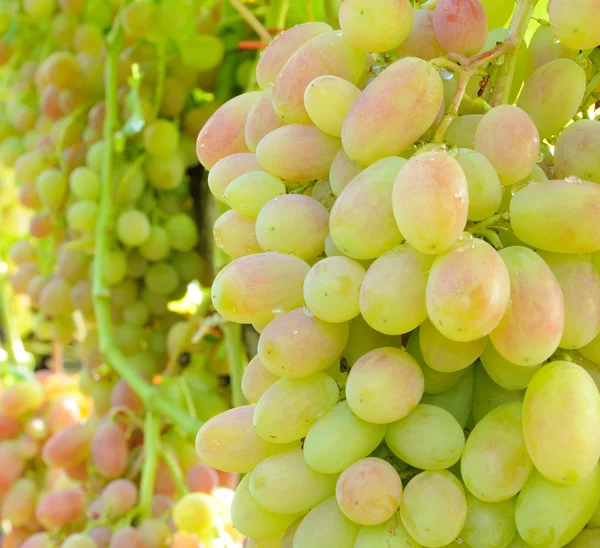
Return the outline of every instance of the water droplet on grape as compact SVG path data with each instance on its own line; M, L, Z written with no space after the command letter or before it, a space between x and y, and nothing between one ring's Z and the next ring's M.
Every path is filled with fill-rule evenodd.
M281 315L282 313L283 315L283 310L278 308L276 308L271 311L273 315L274 316L276 317Z
M474 237L471 233L467 232L463 232L463 233L460 238L460 241L463 242L468 242L473 240L474 238Z
M307 317L313 317L313 313L305 306L303 306L302 309L302 313Z
M451 71L445 68L441 68L439 72L440 77L444 80L452 80L454 77L454 73Z
M552 37L552 42L555 44L559 44L560 42L560 40L555 36Z
M500 65L504 64L505 60L505 59L504 55L500 55L494 62L495 64L500 66Z
M536 163L538 163L542 162L545 158L544 154L541 151L536 158Z
M520 182L513 185L511 189L511 195L514 196L519 192L524 189L528 187L531 183L531 181L526 180Z
M292 331L293 335L296 335L300 332L296 329L295 329Z
M455 247L455 251L460 252L466 252L474 249L475 247L474 236L470 233L464 231Z
M567 177L566 176L565 180L567 183L576 184L581 184L582 182L582 181L579 177L572 175Z

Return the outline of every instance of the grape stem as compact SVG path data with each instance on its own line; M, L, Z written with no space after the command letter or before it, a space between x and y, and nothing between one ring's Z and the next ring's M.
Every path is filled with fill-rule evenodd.
M498 235L494 230L494 225L499 222L510 222L510 217L509 213L505 211L505 212L491 216L478 223L477 223L466 229L466 231L470 233L474 236L482 237L497 249L502 249L503 245Z
M160 424L156 417L152 411L147 411L145 418L144 429L144 462L141 475L140 490L140 509L144 518L148 518L152 517L152 500L158 463L158 456L160 449Z
M272 0L265 21L267 28L275 32L282 31L285 27L286 19L289 6L289 0Z
M182 497L188 493L188 490L183 473L176 459L172 448L161 445L160 448L160 453L164 461L172 475L175 483L178 497Z
M31 362L27 358L27 353L22 342L16 320L14 307L13 294L8 277L8 265L4 262L0 262L0 305L5 338L5 348L9 361L18 364L26 364Z
M231 384L232 402L234 407L242 406L247 403L241 388L241 382L244 370L248 362L242 338L242 325L230 322L226 322L222 327L223 331L227 357L228 358Z
M263 25L249 9L239 0L229 0L230 3L245 21L264 42L269 43L272 39L272 37Z

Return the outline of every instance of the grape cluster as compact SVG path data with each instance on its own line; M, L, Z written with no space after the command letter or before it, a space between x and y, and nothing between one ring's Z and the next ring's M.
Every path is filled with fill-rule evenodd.
M404 0L343 0L339 13L340 31L317 21L298 25L278 36L264 51L255 70L260 90L243 94L220 107L200 132L196 148L214 197L230 208L214 223L215 244L234 260L219 272L211 288L214 307L227 321L253 325L260 334L257 353L244 372L242 388L249 405L229 410L208 421L198 432L196 447L203 461L219 470L245 473L232 501L233 525L248 537L247 546L308 548L395 547L545 548L598 546L600 528L600 303L600 121L595 119L596 50L600 42L597 1L552 0L548 20L536 29L529 48L523 38L536 2L519 1L509 30L503 28L515 5L511 1L438 0L434 9Z

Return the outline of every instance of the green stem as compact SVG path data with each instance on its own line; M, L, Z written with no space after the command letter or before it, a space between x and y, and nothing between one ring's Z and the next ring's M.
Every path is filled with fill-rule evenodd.
M243 343L242 332L242 325L230 322L226 322L223 327L223 331L226 351L229 364L230 377L231 381L232 403L234 407L243 406L247 403L241 388L241 382L244 371L247 364L247 358Z
M28 355L25 350L21 339L14 312L14 306L13 295L7 273L8 266L3 261L0 265L1 272L0 275L0 291L2 322L4 329L6 341L6 351L10 361L16 363L29 363L31 360L26 359Z
M280 31L284 29L286 24L287 13L289 6L289 0L272 0L265 21L267 29Z
M327 23L335 29L339 29L338 14L341 0L324 0L324 6L325 22Z
M148 518L152 517L152 500L158 463L158 457L160 449L160 426L152 410L146 413L144 428L144 462L141 475L140 490L140 505L143 517Z
M154 117L158 117L164 94L164 85L166 73L166 40L160 40L156 45L157 71L157 76L154 93L154 98L153 111Z
M272 37L262 24L248 8L239 0L228 0L246 22L254 31L262 41L269 43L272 39Z
M161 446L161 455L170 471L175 481L178 497L181 497L187 494L188 490L183 473L171 448Z

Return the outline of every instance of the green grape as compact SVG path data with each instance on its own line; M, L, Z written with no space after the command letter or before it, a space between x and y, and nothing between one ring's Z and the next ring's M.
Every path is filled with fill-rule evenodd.
M205 264L204 260L200 254L194 251L187 252L177 253L172 256L171 261L174 267L175 267L182 282L187 283L202 278L205 270Z
M406 163L403 158L391 157L377 162L359 174L350 182L339 196L332 209L329 224L331 235L337 247L345 254L355 259L373 259L386 252L403 240L394 219L390 197L397 175Z
M565 325L559 347L569 349L577 348L587 345L600 333L600 274L588 258L577 255L569 255L554 253L538 252L551 269L559 284L564 298L565 308Z
M600 183L600 158L598 158L597 151L600 146L600 121L594 120L578 120L561 131L556 143L554 151L554 162L556 176L563 179L572 176L581 178L582 180Z
M286 192L285 186L281 180L260 170L243 174L236 178L227 186L224 194L224 198L228 205L238 213L247 217L256 218L266 203Z
M229 184L238 177L245 174L258 171L261 169L255 154L245 153L237 153L226 157L218 161L210 171L208 177L208 185L211 192L216 199L222 202L226 203L225 196L225 191Z
M139 254L145 259L149 261L160 261L165 259L169 256L170 246L169 236L167 232L163 227L156 225L150 225L148 237L143 241L139 247Z
M583 98L586 86L586 76L582 67L570 59L556 59L537 69L526 81L518 99L517 105L529 115L537 127L541 138L548 138L559 133L578 111Z
M451 473L447 471L425 471L412 478L405 488L400 507L400 513L403 524L409 535L424 546L433 547L442 546L451 542L457 538L466 520L467 514L467 501L463 487L457 478Z
M125 322L133 326L143 326L149 321L150 317L150 311L147 305L142 301L135 301L135 302L123 309L123 318Z
M381 347L402 346L402 341L401 337L394 337L382 334L382 333L371 328L365 321L361 314L349 322L349 335L348 340L342 354L350 367L354 365L358 359L368 352Z
M97 202L88 200L81 200L69 206L66 213L67 223L70 228L75 231L89 233L94 233L99 212Z
M304 307L279 315L265 327L259 339L258 346L258 354L263 365L270 372L281 377L290 378L301 378L323 370L330 366L335 359L339 358L348 339L349 327L346 322L334 323L325 322L316 317Z
M519 535L531 548L542 548L563 546L573 540L582 529L593 514L600 496L600 467L597 465L590 474L575 484L566 486L551 482L538 472L534 471L520 493L517 501L516 514L516 522Z
M568 47L577 50L594 48L600 44L600 16L597 5L594 0L576 0L575 2L567 0L553 0L549 7L549 20L555 36Z
M386 0L379 2L375 5L367 0L347 0L341 4L339 11L339 22L345 38L355 47L366 52L386 52L399 46L408 36L412 27L413 15L412 6L408 0Z
M377 526L362 526L354 544L354 548L422 548L409 536L401 522L399 513L396 513L393 517Z
M600 364L600 335L599 335L589 343L583 347L578 348L578 352L582 354L586 358L596 364Z
M83 166L75 169L69 176L69 184L71 192L78 198L81 200L89 200L96 201L99 199L101 190L101 180L97 173L88 167Z
M276 382L280 378L268 371L262 364L258 356L255 356L248 364L244 371L241 383L242 392L248 401L252 403L257 403L260 398L268 388Z
M360 173L365 169L364 166L361 166L350 159L342 148L337 153L330 167L329 174L329 180L333 194L338 197L344 188Z
M336 487L336 499L341 510L347 518L361 525L378 525L390 519L398 510L402 493L402 485L399 475L393 466L383 459L372 457L355 462L345 469L339 477Z
M589 475L597 463L600 452L600 397L597 387L587 372L577 365L569 362L555 361L541 369L532 379L525 394L523 413L523 428L528 451L538 471L553 482L564 484L572 484Z
M448 411L436 406L424 404L419 404L408 416L388 425L385 437L386 443L396 456L411 466L424 470L441 470L446 469L458 462L462 453L465 441L463 430L456 420Z
M486 40L488 29L486 14L479 0L463 0L459 2L452 0L439 0L433 15L433 24L436 36L443 48L447 51L469 56L473 56L480 51Z
M185 174L185 164L181 155L178 151L173 154L166 156L147 156L144 166L146 175L150 184L155 188L159 190L171 190L180 186Z
M255 152L258 145L262 138L272 131L286 124L275 112L273 108L272 97L272 89L269 87L262 92L260 97L255 102L249 111L245 126L245 140L248 148L251 152Z
M427 317L425 297L428 275L434 257L418 252L406 243L392 249L375 260L367 271L360 290L360 310L366 322L376 330L389 335L397 335L407 333L419 326Z
M511 0L479 0L484 9L487 17L488 27L491 29L502 27L508 22L515 6L514 2Z
M417 361L422 371L424 378L424 392L427 394L440 394L445 392L458 384L467 374L469 368L447 373L437 371L428 366L422 356L420 348L419 331L415 329L410 336L406 348L407 352Z
M365 63L365 55L346 41L340 32L332 31L318 34L299 47L291 56L279 73L273 84L272 93L273 107L278 116L288 123L297 124L311 123L304 104L304 93L311 81L320 76L326 75L337 76L353 84L357 83L363 74Z
M146 180L143 171L137 165L129 163L125 163L116 167L114 174L114 184L116 189L115 198L118 204L135 204L142 196L146 187Z
M516 534L515 513L516 497L502 502L483 502L471 494L467 493L468 512L466 521L461 532L461 538L470 546L484 546L488 548L505 548L512 540Z
M374 350L361 357L354 365L350 373L346 386L346 397L349 405L353 412L362 419L377 424L391 423L404 417L413 411L423 394L424 384L423 374L417 362L406 351L396 348L388 347Z
M213 235L216 246L229 256L234 259L255 253L260 253L263 251L256 238L255 229L255 220L249 217L246 217L233 210L228 210L216 220L213 229Z
M534 33L529 44L529 73L532 73L547 63L559 59L575 59L579 51L568 47L563 43L555 38L553 30L549 25L540 25Z
M246 473L251 471L261 462L268 457L279 452L293 449L293 445L276 444L265 441L255 432L253 425L253 418L256 408L255 406L248 405L228 410L208 420L200 429L197 435L195 447L198 454L204 463L220 471Z
M594 548L600 544L600 529L583 529L567 546L567 548Z
M489 502L498 502L508 500L519 492L532 472L533 465L526 448L523 434L522 419L523 406L519 401L501 405L492 410L476 424L466 442L461 462L461 475L468 490L481 500Z
M539 364L531 366L522 366L512 363L501 356L492 344L488 344L480 356L481 362L487 373L494 382L504 389L511 391L525 389L533 377L544 364Z
M426 9L414 10L412 26L408 37L395 50L396 55L400 58L409 56L412 57L418 57L427 61L441 56L446 53L436 37L433 24L433 11Z
M23 5L24 11L35 20L40 21L50 19L56 10L56 0L24 0Z
M307 512L335 492L338 476L334 474L322 474L311 469L305 462L302 449L297 448L290 451L277 454L267 458L258 465L251 474L249 485L249 491L254 500L264 509L283 514L294 514Z
M56 274L60 276L69 283L73 284L88 277L89 268L91 263L91 257L86 253L77 249L72 249L68 247L60 247L58 251L58 255L56 259Z
M434 68L425 61L411 57L398 60L387 68L368 86L355 103L345 120L342 132L342 141L345 152L351 159L360 164L369 165L383 158L399 154L414 144L432 124L438 115L443 97L443 88L441 79Z
M144 275L144 280L145 284L149 290L159 295L167 296L173 293L178 287L180 281L176 270L172 265L162 262L164 263L156 263L149 266Z
M324 75L316 78L307 85L304 95L304 103L307 113L314 124L323 132L334 137L340 138L344 121L352 106L361 94L360 89L348 81L336 76Z
M312 313L321 320L334 323L345 322L350 320L360 314L359 303L359 293L365 273L364 268L354 260L346 257L329 257L318 262L313 266L305 278L303 291L306 304Z
M331 409L337 404L339 396L339 390L335 380L323 373L316 373L310 376L299 379L280 379L267 389L258 401L254 415L254 427L257 434L266 441L278 444L284 444L299 440L306 436L312 425L325 413Z
M49 316L56 316L69 314L73 309L70 298L71 286L60 277L55 277L47 282L42 289L39 296L39 307L42 312Z
M85 162L87 166L98 174L102 173L102 166L104 154L104 141L97 141L91 145L88 149L86 153Z
M124 30L128 38L132 42L136 42L150 32L155 14L155 5L148 2L137 2L126 7L123 12L122 17L122 22Z
M319 179L310 190L310 196L316 200L323 205L330 212L336 199L332 191L331 186L328 179Z
M524 397L524 390L518 391L510 391L503 388L496 384L489 376L481 364L477 364L475 368L475 379L473 397L473 415L474 423L476 424L491 411L503 404L513 402L522 402Z
M151 226L148 217L141 211L135 209L131 209L121 213L118 218L116 230L119 240L125 245L131 247L136 247L141 245L149 238L151 231Z
M165 223L164 227L169 237L170 246L177 251L185 252L190 251L197 246L199 238L198 229L193 218L186 214L180 213L169 217Z
M525 111L515 106L509 105L501 105L486 113L480 121L475 134L475 150L487 158L495 168L503 185L510 185L526 178L537 161L537 157L540 151L540 140L538 132L533 121Z
M264 253L243 257L230 263L222 269L216 277L211 288L212 301L218 313L228 320L240 323L266 324L276 316L303 304L303 285L304 279L310 268L304 261L293 256L274 253ZM248 291L247 287L253 287L252 292Z
M186 34L183 38L179 37L181 60L184 64L193 68L198 71L202 72L212 70L218 67L221 63L225 54L225 48L223 42L220 38L206 34Z
M1 510L3 519L9 521L13 527L25 526L33 519L35 519L35 508L37 497L38 488L36 482L30 478L18 478L10 487L3 498Z
M284 194L269 201L263 206L256 219L256 238L262 250L294 255L304 260L311 260L322 254L324 250L324 244L328 229L329 214L325 207L311 197L299 194Z
M293 541L293 548L339 548L353 546L361 527L347 518L340 509L334 496L327 499L311 510L304 518L296 530Z
M600 528L600 501L594 513L588 522L588 527L593 528Z
M162 157L167 157L172 155L177 151L179 144L179 133L178 129L171 121L163 119L158 119L149 124L144 130L143 135L144 146L146 151L153 156Z
M464 172L467 180L469 200L468 215L468 220L479 221L491 216L499 210L502 198L502 186L499 178L493 166L484 156L473 150L466 148L460 148L456 153L455 158L460 165Z
M451 146L458 147L461 149L474 149L475 135L478 126L483 116L479 114L467 114L454 119L450 125L446 134L446 143ZM468 155L460 149L456 158L467 175L467 179L469 179L469 168L464 166L463 161L466 165L465 155L472 160L474 156ZM477 205L478 201L478 196L469 196Z
M511 286L510 305L500 323L490 334L491 341L497 351L507 360L517 365L530 366L538 364L549 358L557 348L562 336L565 316L564 301L559 284L547 264L533 250L520 246L502 249L499 253L509 272Z
M412 157L400 171L393 188L392 201L394 215L399 229L408 243L422 253L437 254L447 251L455 245L461 236L466 225L469 202L467 180L459 163L450 155L440 151L423 152Z
M448 390L439 394L429 394L425 393L420 403L439 407L449 412L457 421L463 429L466 427L470 417L473 398L474 382L474 368L470 367L465 370L466 374L457 384Z
M65 200L68 189L68 184L67 179L63 173L57 168L50 168L41 172L36 179L35 184L35 188L39 199L42 205L53 210L57 210L61 208Z
M327 177L331 163L340 148L340 140L327 135L314 126L306 124L289 124L276 129L265 136L258 145L256 151L257 158L263 170L280 179L303 182Z
M220 160L233 154L249 152L245 142L244 130L249 110L260 95L260 92L249 92L238 96L226 102L213 114L203 127L197 139L197 151L200 162L208 171Z
M383 439L386 426L369 423L359 418L353 414L347 402L343 401L329 411L313 425L306 436L304 443L304 457L308 466L318 472L325 474L333 474L340 473L354 462L366 457L376 449Z

